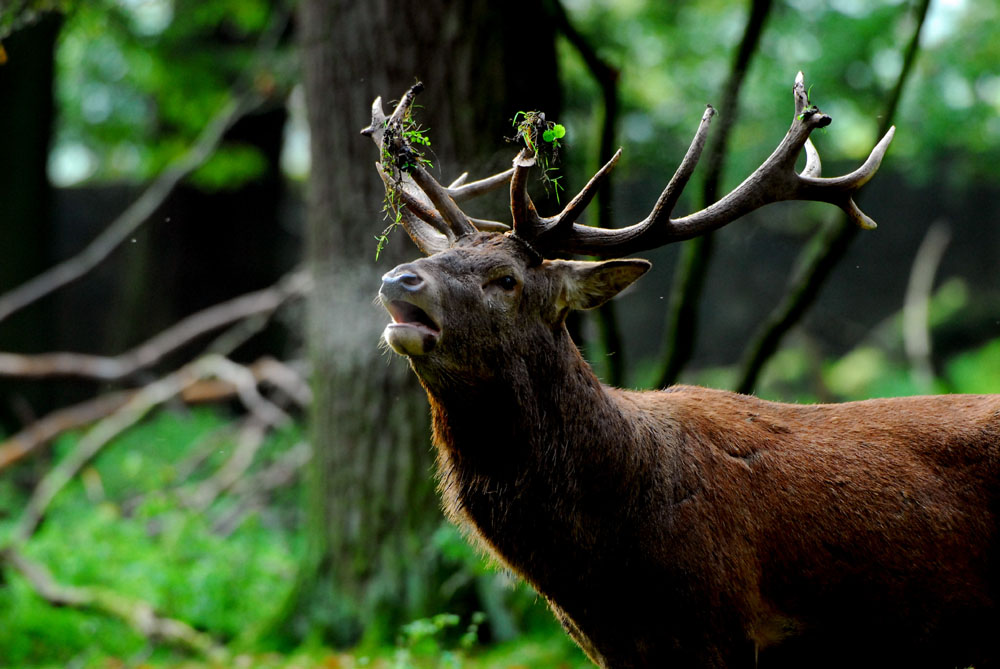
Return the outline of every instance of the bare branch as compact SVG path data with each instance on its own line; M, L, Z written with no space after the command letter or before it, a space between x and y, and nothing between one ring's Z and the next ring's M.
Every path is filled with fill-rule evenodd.
M241 496L241 500L228 512L213 523L213 531L226 537L233 532L247 515L264 505L270 492L293 481L300 471L312 458L312 448L307 442L299 442L279 456L276 461L253 476L242 478L232 486L231 493Z
M836 226L836 230L821 230L806 247L798 264L802 269L789 287L781 302L771 312L746 349L736 389L740 392L752 392L757 378L767 361L778 348L783 337L802 316L819 293L820 287L835 265L846 253L851 242L860 229L856 226L842 223ZM880 131L889 131L897 106L920 49L921 36L929 10L930 0L921 0L914 9L914 29L903 56L903 64L895 85L889 94L886 106L881 115L882 121Z
M247 410L265 427L279 426L291 421L290 416L282 409L262 396L257 389L257 379L251 370L220 355L210 354L201 358L194 363L201 376L211 376L234 386L237 395Z
M36 277L0 296L0 321L56 290L80 278L100 263L147 221L173 191L179 183L197 169L214 153L225 133L237 120L259 106L261 99L254 93L247 93L230 100L208 124L192 147L153 182L143 194L77 255L52 267Z
M207 333L235 322L254 316L268 316L289 300L300 297L311 290L312 282L306 270L297 270L287 275L272 287L244 295L208 308L189 316L135 348L119 356L111 357L65 352L30 355L0 352L0 375L26 377L75 376L106 381L119 381L155 364L172 352Z
M313 393L308 383L300 372L287 363L265 356L249 367L257 380L269 383L285 394L302 409L307 409L312 405Z
M13 541L25 541L31 536L53 499L76 474L113 439L138 422L155 407L198 386L206 377L219 377L224 383L211 397L218 398L219 391L237 395L248 409L262 428L281 424L291 419L284 411L260 395L256 387L257 380L252 370L234 363L218 355L209 355L198 359L176 371L127 395L122 403L84 435L69 454L59 461L39 482L21 515L13 535ZM66 429L66 422L58 426L53 419L37 431L41 434L53 436L57 428ZM293 371L285 366L281 373L286 376L274 385L291 387L288 377ZM96 403L87 408L91 410L115 407L115 400L108 400L106 404ZM11 446L11 452L16 448L24 455L26 443L19 446ZM275 365L266 365L262 368L274 373ZM300 399L305 399L300 387L296 392ZM204 399L204 395L196 395L194 399ZM9 442L5 442L1 448L7 448Z
M939 221L931 225L926 234L914 259L904 299L903 314L903 337L904 349L911 364L911 375L919 389L924 392L933 391L934 372L931 341L928 318L929 306L937 271L951 238L951 232L945 223Z
M126 391L106 395L55 411L29 425L0 444L0 471L29 454L40 445L48 442L60 434L83 426L104 418L118 410L133 396L134 392Z
M253 417L245 421L238 433L235 448L232 454L218 471L207 479L196 484L193 488L180 491L179 495L185 505L197 510L205 510L224 492L236 483L252 465L255 457L266 437L266 425Z
M110 441L143 418L152 408L174 397L197 380L195 369L190 365L148 385L136 393L116 412L96 425L79 441L71 452L57 463L39 482L21 515L13 535L14 541L25 542L33 533L54 498L77 473L88 462Z
M36 421L0 443L0 471L30 454L37 448L63 433L108 417L118 411L139 393L141 389L113 393L57 410ZM249 366L249 370L258 383L267 383L277 389L302 408L307 408L312 402L312 392L302 375L288 364L269 358L262 358ZM237 394L237 386L224 380L202 379L183 388L179 397L187 404L216 402L228 399Z

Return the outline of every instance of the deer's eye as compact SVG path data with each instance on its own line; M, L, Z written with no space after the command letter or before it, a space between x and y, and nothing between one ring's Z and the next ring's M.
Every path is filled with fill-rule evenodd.
M514 276L509 275L505 275L495 280L495 283L504 290L507 291L513 290L517 285L517 281Z

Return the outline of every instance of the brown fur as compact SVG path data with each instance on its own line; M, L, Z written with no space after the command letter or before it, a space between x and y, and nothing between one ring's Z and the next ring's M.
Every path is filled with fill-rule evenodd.
M834 405L797 406L693 386L638 393L601 385L562 326L569 293L596 290L591 279L568 278L558 264L533 266L510 241L479 241L390 271L386 287L403 271L422 278L407 297L440 324L440 337L432 351L409 358L430 397L442 495L449 517L467 526L502 561L542 593L573 638L602 667L933 667L994 666L998 653L990 640L997 626L997 496L1000 473L1000 396L950 396L883 399ZM517 274L517 291L498 291L491 282L499 270ZM384 286L383 300L403 298Z

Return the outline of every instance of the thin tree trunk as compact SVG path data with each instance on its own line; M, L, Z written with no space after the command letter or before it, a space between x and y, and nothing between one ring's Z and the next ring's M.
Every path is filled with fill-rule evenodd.
M802 318L816 300L823 285L835 266L846 254L851 243L858 234L858 228L844 216L830 226L825 226L816 232L799 257L797 268L781 301L771 312L745 350L735 391L743 393L751 393L767 361L776 353L783 338ZM877 137L882 137L891 126L904 88L920 50L920 37L930 5L930 0L921 0L915 8L915 29L904 53L903 66L883 112Z
M699 304L714 246L713 232L686 242L683 246L672 293L666 341L666 353L657 385L662 388L676 383L682 371L693 356L697 332ZM739 96L753 57L756 52L772 6L772 0L751 0L750 11L742 39L733 60L730 72L722 92L721 119L706 160L706 174L702 189L702 208L717 201L730 134L739 113Z

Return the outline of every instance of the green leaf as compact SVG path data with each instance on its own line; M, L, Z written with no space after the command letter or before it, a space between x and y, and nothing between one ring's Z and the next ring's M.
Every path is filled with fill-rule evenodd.
M565 127L560 124L555 124L549 129L544 131L542 136L544 141L548 142L552 142L565 136L566 132Z

